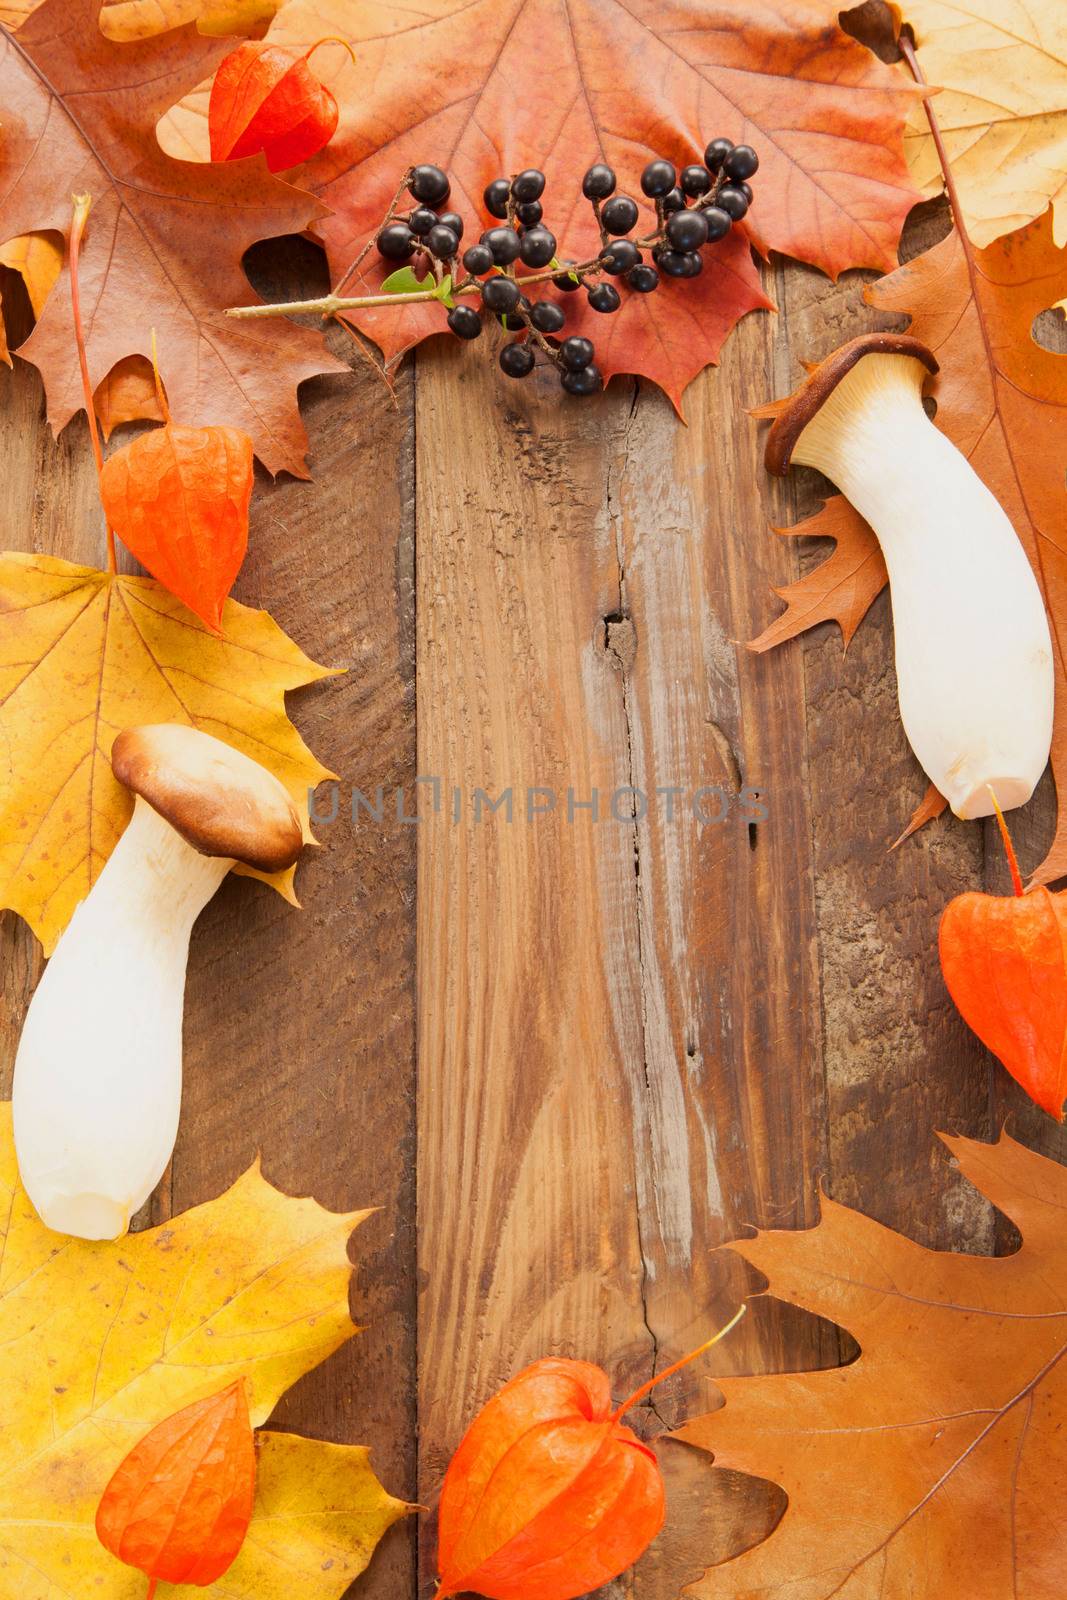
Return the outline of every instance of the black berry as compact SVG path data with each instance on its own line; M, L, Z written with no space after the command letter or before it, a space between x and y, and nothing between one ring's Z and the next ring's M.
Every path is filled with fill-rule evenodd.
M702 212L707 228L707 234L708 242L714 242L723 237L729 230L732 224L732 219L728 212L715 205L704 208Z
M590 167L585 174L582 183L582 191L586 198L592 200L603 200L613 194L616 186L616 175L610 167L603 163L597 163Z
M408 186L409 190L415 199L426 205L436 207L448 198L450 191L449 179L443 170L435 165L424 164L414 167Z
M464 230L464 221L459 213L453 211L439 212L438 221L453 230L459 240L463 237Z
M463 264L467 272L474 276L480 276L487 272L493 267L494 263L492 252L487 245L479 243L469 247L463 255Z
M700 164L692 164L684 168L680 176L680 188L688 196L696 198L706 194L711 189L713 180L706 167Z
M751 178L759 168L759 159L755 150L749 145L741 144L734 147L725 157L722 164L722 170L728 179L738 182Z
M564 367L571 372L577 372L587 367L593 362L594 348L590 340L581 336L571 336L561 343L559 353L560 359Z
M687 259L685 253L668 249L662 252L658 258L658 265L661 272L670 278L682 278L690 275L688 268L685 264Z
M523 378L531 372L535 364L535 354L533 348L524 343L510 343L500 352L499 363L502 370L509 376L516 378Z
M712 140L707 146L704 153L704 164L711 173L718 173L728 155L734 147L730 140L721 137Z
M602 313L610 313L615 311L619 308L621 301L618 291L609 283L599 283L588 290L588 303L593 310Z
M543 193L546 181L544 173L536 169L527 169L516 176L511 183L511 194L516 201L524 203L538 201Z
M505 219L508 214L508 205L510 194L510 185L507 179L497 179L490 183L483 192L483 202L490 215L500 219Z
M459 245L459 238L453 230L443 224L437 223L426 236L425 243L434 256L443 260L450 260L456 255Z
M603 226L608 233L615 235L625 235L633 229L637 222L639 214L636 202L627 195L614 195L601 206L600 218Z
M754 196L752 187L748 182L742 181L735 185L745 196L751 206Z
M554 276L551 281L555 287L566 292L572 292L582 287L581 281L568 270Z
M380 254L386 259L401 261L407 259L412 253L415 247L412 233L406 223L392 222L382 229L377 238L377 246Z
M532 306L530 316L533 326L543 334L557 334L564 328L566 318L562 308L553 301L539 301Z
M516 205L516 218L525 227L535 226L541 222L543 215L543 207L539 201L532 201Z
M654 198L662 198L676 185L676 169L668 160L658 159L647 164L641 176L641 188L645 195Z
M673 249L680 252L698 250L708 242L708 227L704 216L700 210L683 210L670 216L666 222L665 231L667 239Z
M499 320L507 331L517 332L525 329L526 323L522 315L516 312L502 315ZM528 311L529 303L524 299L522 303Z
M676 187L661 199L660 206L665 216L684 208L686 203L685 196L680 188Z
M636 245L628 239L618 239L603 250L600 259L605 271L614 276L622 275L641 262L641 255Z
M498 275L490 278L482 284L481 293L483 302L490 311L500 314L514 312L520 304L521 296L519 287L514 279Z
M420 237L426 236L439 220L436 212L423 205L412 210L408 219L408 225L412 233Z
M521 237L519 253L524 265L536 269L548 266L555 257L556 247L556 238L548 229L538 226L525 231Z
M507 227L499 227L489 230L483 234L480 242L488 247L492 254L494 262L499 266L509 265L516 260L520 252L520 237L514 229Z
M725 184L720 190L716 198L716 204L735 221L742 219L747 212L749 204L748 200L740 188Z
M659 274L655 267L649 265L641 264L631 269L626 276L628 285L634 290L641 293L649 293L656 289L659 283Z
M472 306L456 305L448 314L447 323L452 332L464 340L471 340L479 336L482 330L482 319Z
M561 376L561 385L570 395L587 396L598 392L602 386L602 376L594 365L590 364L578 370L565 370Z

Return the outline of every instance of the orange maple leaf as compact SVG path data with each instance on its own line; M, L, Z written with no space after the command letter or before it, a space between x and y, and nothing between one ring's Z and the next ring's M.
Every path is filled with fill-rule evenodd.
M302 171L334 213L316 227L326 245L338 294L373 293L384 275L375 251L355 265L377 230L408 164L434 160L453 178L452 202L468 222L485 217L481 191L491 179L534 165L547 172L545 218L558 240L560 259L587 260L600 247L597 231L579 180L589 162L605 158L617 170L620 190L639 196L639 173L653 155L684 165L700 158L707 140L720 134L756 146L761 164L746 226L708 254L702 277L630 299L612 319L567 301L574 331L594 330L601 371L649 375L678 402L685 385L718 354L727 332L746 311L768 305L747 246L786 252L835 274L851 266L890 267L905 215L917 198L903 159L902 123L919 92L900 68L884 65L837 24L838 7L821 0L784 0L751 9L723 3L682 9L664 0L640 6L609 0L426 0L411 18L337 0L287 0L270 27L269 41L300 51L325 35L341 34L353 45L354 63L337 51L316 66L341 103L341 124L331 144ZM440 307L360 311L353 319L392 358L445 325ZM195 117L172 127L175 150L196 141Z
M165 358L163 377L175 412L191 425L205 419L247 431L266 467L303 474L306 437L296 404L297 385L315 373L347 369L327 353L316 332L289 325L238 324L221 313L249 292L240 257L257 239L302 230L323 211L313 197L271 176L260 158L215 168L177 162L160 151L154 130L160 116L227 51L227 41L204 38L192 24L161 37L118 45L104 38L97 24L102 0L46 0L15 34L0 30L0 99L5 111L0 146L0 239L46 228L69 233L71 189L89 192L95 205L81 260L89 366L95 388L125 356L150 354L151 325L157 325ZM57 432L83 404L77 354L71 329L69 282L65 271L21 353L43 372L50 421Z
M777 1527L764 1542L710 1571L687 1592L701 1600L870 1600L907 1595L913 1600L955 1600L1013 1596L1020 1600L1060 1600L1067 1542L1057 1508L1067 1462L1063 1421L1067 1404L1067 1256L1063 1220L1067 1205L1067 1170L1003 1135L996 1145L942 1136L966 1177L1021 1230L1023 1244L1015 1254L996 1259L928 1250L857 1212L823 1198L821 1222L811 1230L765 1232L731 1247L768 1277L770 1294L847 1329L861 1347L853 1364L831 1370L716 1380L726 1407L688 1422L674 1437L712 1453L717 1465L780 1484L789 1502Z

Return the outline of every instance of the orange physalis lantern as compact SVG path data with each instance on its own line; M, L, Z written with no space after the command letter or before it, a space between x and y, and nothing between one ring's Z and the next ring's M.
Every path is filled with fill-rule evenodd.
M745 1312L743 1306L725 1329L637 1391L619 1407L613 1407L608 1377L599 1367L582 1361L548 1358L529 1365L488 1402L470 1426L448 1468L440 1500L438 1561L441 1581L437 1600L471 1591L496 1600L575 1600L621 1574L640 1556L660 1530L665 1518L664 1485L655 1455L620 1419L656 1385L726 1335Z
M109 526L144 567L215 632L221 631L222 607L241 566L247 545L249 507L253 484L253 446L248 434L228 426L182 427L171 422L164 403L165 425L137 438L104 461L100 471L100 494Z
M299 56L279 46L245 42L226 56L215 73L209 101L209 130L211 158L214 162L231 161L263 152L272 173L302 164L329 143L338 125L338 104L332 93L313 75L308 61L313 51L328 40L323 39Z
M951 900L941 918L939 941L941 965L948 991L965 1021L1039 1106L1061 1122L1067 1090L1067 895L1038 888L1024 894L1017 863L1004 820L997 810L1012 875L1014 895L1005 897L970 891Z
M183 1409L156 1426L130 1452L114 1474L99 1504L95 1531L104 1547L121 1561L144 1572L149 1580L148 1600L159 1582L208 1587L230 1568L244 1541L253 1510L256 1468L254 1442L249 1415L246 1380L240 1379L222 1392Z

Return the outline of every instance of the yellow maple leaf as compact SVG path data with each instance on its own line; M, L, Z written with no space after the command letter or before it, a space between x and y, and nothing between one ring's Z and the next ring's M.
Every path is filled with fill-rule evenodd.
M20 273L23 278L35 316L39 316L46 300L58 277L63 263L63 250L62 237L58 234L45 231L21 235L0 245L0 263Z
M201 34L212 37L243 34L272 19L285 0L106 0L100 15L100 27L106 37L121 42L141 40L194 22Z
M193 22L204 36L215 37L244 34L270 21L285 0L104 0L100 18L100 27L105 36L119 42L142 40ZM0 23L14 30L36 9L42 0L0 0Z
M289 790L309 838L307 791L330 773L315 759L285 714L284 693L332 674L309 659L266 613L226 601L222 637L215 637L177 600L152 579L112 575L55 558L9 553L0 556L0 904L24 916L50 953L72 913L94 882L129 819L133 801L111 773L110 748L117 733L126 726L161 721L182 722L216 735L268 767ZM292 869L269 880L295 904Z
M35 232L16 237L0 245L0 263L20 273L24 280L35 317L39 315L62 267L63 253L61 235L45 232ZM2 318L0 318L0 360L12 365ZM0 21L5 16L0 6Z
M111 1600L144 1600L145 1577L111 1557L95 1537L95 1516L101 1493L129 1449L166 1416L244 1376L249 1382L253 1423L264 1423L287 1388L358 1332L349 1315L348 1237L369 1213L331 1214L312 1200L287 1197L263 1180L257 1164L224 1195L156 1228L110 1244L94 1244L50 1234L38 1220L18 1180L9 1104L0 1105L0 1387L4 1448L0 1463L0 1600L67 1600L92 1594ZM244 1547L225 1577L202 1593L210 1600L290 1600L296 1573L302 1600L336 1600L365 1566L383 1532L409 1510L377 1482L364 1448L330 1445L275 1432L259 1434L256 1508ZM162 1585L159 1596L188 1594Z
M947 0L903 0L893 8L914 30L919 61L928 82L939 89L931 102L947 148L971 240L980 247L1034 219L1053 203L1055 243L1067 243L1067 9L1061 0L1034 0L1026 5L1005 6L1004 0L967 0L966 5ZM928 195L942 192L942 174L922 105L917 103L910 116L904 144L913 181Z

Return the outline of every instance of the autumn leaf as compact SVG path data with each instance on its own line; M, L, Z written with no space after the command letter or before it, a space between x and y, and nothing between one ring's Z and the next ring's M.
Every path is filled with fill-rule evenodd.
M1056 243L1067 243L1067 14L1061 0L1032 0L1026 5L1005 6L1004 0L967 0L966 6L948 0L909 0L895 11L909 23L916 37L919 63L928 82L937 85L937 117L953 169L968 236L980 247L1040 216L1052 202ZM910 118L904 144L913 178L926 195L940 194L944 181L928 122L919 105Z
M252 1421L262 1425L289 1387L350 1339L348 1236L369 1213L330 1214L312 1200L288 1198L263 1180L257 1165L221 1197L116 1245L70 1240L44 1230L18 1181L8 1105L0 1106L0 1368L6 1449L0 1467L0 1600L69 1600L73 1593L123 1600L144 1600L145 1578L116 1561L96 1539L95 1520L99 1500L117 1465L147 1431L175 1411L243 1376L250 1385ZM294 1571L306 1600L337 1600L366 1564L383 1532L407 1510L377 1483L364 1449L325 1444L284 1434L259 1434L257 1497L248 1539L225 1579L200 1592L209 1600L291 1600ZM161 1585L158 1595L176 1599L191 1592Z
M194 23L201 35L221 37L246 33L268 22L275 14L284 0L105 0L100 16L100 30L110 39L123 43L143 39Z
M888 580L879 543L870 528L842 496L834 496L818 513L791 527L772 530L784 537L828 537L835 541L835 550L816 568L792 584L773 590L786 603L787 609L748 646L754 651L763 652L824 620L839 624L846 648L864 616Z
M1067 1170L1003 1135L997 1145L941 1136L966 1176L1023 1234L1020 1250L999 1260L931 1251L825 1197L819 1226L803 1232L767 1231L731 1247L769 1278L769 1293L846 1328L861 1348L852 1365L826 1371L717 1380L726 1408L691 1421L675 1437L714 1454L716 1465L772 1480L788 1494L788 1507L767 1541L710 1572L687 1592L702 1600L866 1600L899 1595L915 1600L1012 1595L1017 1600L1059 1600L1067 1546L1056 1507L1067 1461L1062 1421L1067 1403L1067 1369L1063 1366L1067 1265L1063 1220L1067 1199Z
M341 124L328 149L306 166L302 177L332 209L316 229L326 243L335 290L351 295L374 290L384 274L374 252L358 270L354 262L381 222L407 165L434 160L453 177L452 203L469 221L485 216L481 190L492 179L534 164L547 172L546 216L565 259L588 259L600 246L590 207L580 194L581 172L595 158L612 162L622 190L639 196L639 173L653 155L691 163L717 134L753 144L761 163L746 234L763 254L775 248L836 274L848 266L891 266L904 217L915 199L902 156L902 123L917 92L900 67L887 67L837 26L838 7L821 0L793 0L752 9L723 4L680 9L669 0L569 0L425 0L415 25L403 10L351 6L344 0L288 0L268 30L269 41L300 52L324 35L339 34L352 43L354 64L339 50L317 57L316 70L341 102ZM568 305L576 329L595 326L598 362L606 377L621 371L647 374L677 400L688 381L718 354L725 334L746 311L767 305L742 232L709 253L701 278L631 298L616 319ZM390 358L445 326L438 307L362 311L356 320ZM185 155L206 150L205 105L202 94L162 124L164 147Z
M0 100L4 107L4 136L0 144L0 238L45 229L68 233L72 189L90 193L94 208L82 254L81 274L90 372L94 389L121 359L150 354L151 325L158 328L164 379L174 412L188 422L228 423L250 434L265 466L303 474L306 438L296 404L296 386L314 373L345 369L327 353L317 333L291 325L241 325L222 316L223 309L250 294L240 257L258 239L301 230L322 211L313 198L270 175L260 159L208 168L177 163L159 150L154 127L160 115L222 57L228 44L203 38L190 26L148 41L115 45L96 26L101 0L47 0L15 34L0 33ZM67 269L21 353L42 371L50 421L57 432L84 402L71 323Z
M109 439L113 431L124 423L140 420L165 421L151 365L145 357L135 355L125 358L116 364L96 388L94 396L94 404L104 438Z
M222 739L268 767L291 793L309 838L307 791L329 773L316 760L285 715L284 692L330 675L306 657L267 614L227 601L223 614L223 637L216 637L154 580L106 573L53 558L9 553L0 557L0 903L26 918L49 954L79 901L88 893L128 820L133 802L111 772L110 745L123 727L162 721L188 723ZM292 869L269 880L292 899Z
M62 267L62 250L55 237L47 233L33 233L10 240L0 246L0 264L17 272L22 276L35 316L39 316ZM11 361L4 324L0 317L0 360L11 366Z

